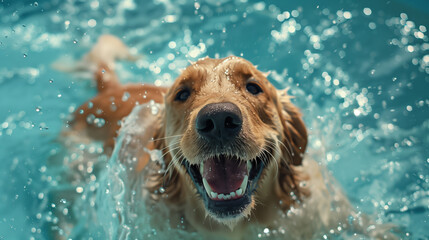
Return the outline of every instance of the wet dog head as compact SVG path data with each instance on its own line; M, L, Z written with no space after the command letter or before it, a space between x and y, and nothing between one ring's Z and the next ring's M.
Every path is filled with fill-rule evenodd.
M265 182L275 186L277 194L289 196L291 184L290 177L292 173L290 165L300 165L307 141L306 131L297 109L290 103L289 98L285 93L281 94L271 85L262 72L258 71L250 62L238 57L230 57L223 59L214 59L206 58L198 61L187 68L177 79L166 95L165 102L165 144L177 171L186 176L198 193L207 213L219 222L229 222L238 220L251 214L255 201L263 191L259 188L270 187Z

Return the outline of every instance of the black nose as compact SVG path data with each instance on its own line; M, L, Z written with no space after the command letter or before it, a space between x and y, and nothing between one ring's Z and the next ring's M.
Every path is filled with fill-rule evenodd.
M242 117L240 109L234 104L229 102L225 102L221 103L215 103L209 104L203 107L199 112L196 119L196 127L197 131L202 137L211 142L221 143L225 143L235 138L239 133L241 129L242 125Z

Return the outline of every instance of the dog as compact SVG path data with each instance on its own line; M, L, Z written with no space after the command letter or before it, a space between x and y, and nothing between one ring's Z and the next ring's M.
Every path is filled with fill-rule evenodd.
M115 139L121 130L121 120L129 115L134 107L151 101L164 106L160 116L151 127L150 136L145 138L145 145L136 147L162 151L163 160L168 166L168 174L156 173L148 179L147 189L153 205L163 201L172 215L183 216L188 231L196 232L203 238L244 239L252 235L253 228L263 226L274 231L280 238L303 239L320 238L327 234L340 234L345 228L375 238L395 238L383 227L379 227L370 219L356 212L324 168L305 154L308 140L307 131L299 110L292 102L286 90L277 90L269 81L266 74L260 71L251 63L243 58L232 56L221 59L203 58L189 65L169 88L143 84L121 84L114 70L115 55L92 61L97 65L95 75L98 92L96 96L76 109L63 137L67 138L71 135L84 135L88 138L103 141L105 153L110 155L115 147ZM150 154L142 154L130 174L139 174L149 166ZM104 41L113 37L103 38L97 44L97 49L113 48L119 41ZM92 60L97 56L97 51L91 51ZM161 198L158 190L161 186L164 190Z

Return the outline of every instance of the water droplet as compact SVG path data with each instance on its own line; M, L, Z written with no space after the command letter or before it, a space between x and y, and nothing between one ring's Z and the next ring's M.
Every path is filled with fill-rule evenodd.
M103 127L105 124L105 120L102 118L95 118L94 120L94 124L98 127Z
M159 111L158 107L154 105L151 107L151 112L153 115L157 115Z
M38 2L34 2L33 5L36 7L38 7L39 3L38 5Z
M82 193L83 192L83 188L81 187L77 187L76 190L77 193Z
M23 56L25 59L28 55L24 53Z
M44 197L44 193L39 193L38 196L39 199L43 199Z
M42 108L39 106L38 107L37 106L35 110L37 111L35 112L40 112Z
M78 42L75 38L73 41L74 44L78 43Z
M95 119L95 116L93 114L89 114L86 119L87 123L89 124L93 124Z
M53 83L53 79L49 79L49 83Z
M130 95L128 92L124 92L123 96L122 97L122 101L125 102L129 99Z
M95 19L90 19L88 22L88 26L92 28L96 26L97 23Z

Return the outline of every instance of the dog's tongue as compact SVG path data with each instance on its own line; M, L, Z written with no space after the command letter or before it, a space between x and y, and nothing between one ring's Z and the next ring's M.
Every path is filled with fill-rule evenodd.
M247 173L247 168L246 164L242 162L236 157L232 157L220 156L222 157L211 158L206 160L204 164L203 172L202 176L206 179L208 183L214 192L219 193L224 193L228 194L237 190L240 186L244 178Z

